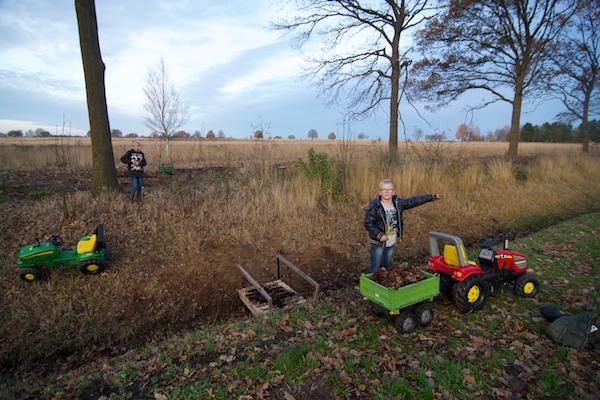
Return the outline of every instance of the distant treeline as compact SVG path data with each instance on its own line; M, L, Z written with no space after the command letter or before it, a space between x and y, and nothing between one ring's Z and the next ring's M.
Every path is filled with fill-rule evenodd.
M520 140L523 142L531 142L578 143L582 141L582 135L581 126L574 128L569 124L559 122L549 123L547 122L541 125L534 125L530 123L524 124L521 129L521 136ZM593 120L588 122L589 139L593 142L600 142L600 120Z
M528 122L523 125L520 132L520 141L527 142L570 143L578 143L582 142L581 126L575 128L569 124L561 122L544 123L538 126ZM461 141L507 141L510 130L509 126L490 131L486 135L482 135L477 127L460 124L454 138ZM25 133L21 130L12 130L6 133L0 132L0 137L39 137L62 136L67 135L52 135L49 131L39 128L34 131L30 130ZM180 138L224 139L225 135L221 129L216 135L211 129L205 135L197 131L192 134L180 130L170 137L174 139ZM591 142L600 142L600 120L593 120L588 122L589 138ZM446 134L437 134L423 135L426 141L443 141L447 140ZM112 137L124 137L135 138L140 136L135 133L123 134L120 130L114 128L111 132ZM364 139L369 138L365 133L358 134L358 139ZM330 140L336 138L335 132L331 132L328 136ZM421 140L422 129L421 134L415 135L417 140ZM295 135L290 135L287 139L295 139ZM282 139L282 136L275 136L274 139ZM256 139L263 137L255 134ZM158 135L151 135L151 137L158 137Z

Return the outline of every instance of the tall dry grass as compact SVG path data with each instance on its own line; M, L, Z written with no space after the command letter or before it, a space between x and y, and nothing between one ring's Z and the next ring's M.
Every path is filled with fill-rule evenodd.
M280 163L288 163L305 157L310 147L334 156L338 154L342 141L306 140L172 140L171 159L165 152L165 142L158 139L141 138L142 146L149 163L148 169L156 169L160 163L167 163L171 160L177 168L194 168L227 165L253 168ZM7 170L35 169L55 166L58 152L63 150L76 167L91 168L91 144L89 138L73 137L54 137L52 138L0 138L0 168ZM454 143L449 142L437 143L418 142L400 145L400 152L403 158L431 160L432 154L437 159L447 159L501 156L507 152L508 143L494 142ZM519 148L520 155L525 157L539 155L557 155L575 156L580 153L580 144L522 143ZM355 151L354 158L365 160L382 157L387 149L387 141L353 141ZM113 149L116 163L120 164L118 158L130 148L132 139L113 138Z
M94 199L87 191L68 194L69 219L62 213L63 199L58 195L40 200L0 201L1 224L0 239L0 367L30 369L38 360L55 360L70 356L76 359L104 351L118 351L150 338L226 315L241 315L243 307L236 299L235 290L241 284L234 265L243 264L261 280L274 277L274 253L283 249L290 259L308 271L326 286L332 282L354 282L368 263L368 243L363 225L363 206L376 192L378 181L385 176L394 179L399 195L406 196L435 192L446 193L446 198L406 212L405 237L398 249L396 260L415 260L425 263L427 231L436 230L459 234L468 245L481 236L501 230L525 227L532 217L565 216L597 209L600 202L600 159L592 156L553 155L538 158L516 167L499 159L450 159L434 163L414 160L391 166L380 163L377 159L356 159L348 173L348 201L332 202L323 208L320 185L297 172L261 174L223 184L212 184L199 187L159 188L149 192L143 205L131 205L122 196L106 194ZM36 236L59 234L70 244L100 221L105 224L110 268L100 276L83 276L76 269L52 272L50 280L29 286L19 281L15 271L15 259L18 248Z

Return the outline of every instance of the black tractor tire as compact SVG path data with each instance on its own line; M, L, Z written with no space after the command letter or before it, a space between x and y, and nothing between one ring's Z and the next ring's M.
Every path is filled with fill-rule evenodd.
M487 301L489 293L489 286L482 278L475 276L471 276L461 282L457 282L453 285L452 292L452 296L455 304L461 313L465 313L482 309Z
M434 315L433 307L430 302L426 302L418 305L413 309L413 311L417 319L417 321L421 327L425 327L429 325L433 321Z
M36 281L41 280L43 277L42 273L39 269L35 268L24 268L19 270L19 277L24 281L28 283L32 283Z
M404 311L394 318L394 326L398 332L403 333L410 333L415 331L418 325L417 318L413 312L409 311Z
M388 311L383 307L375 303L371 302L369 302L369 311L374 315L380 317L386 316L388 315Z
M100 261L96 260L89 260L85 261L81 264L80 269L82 273L90 275L97 274L101 273L105 269L105 265Z
M515 282L514 289L516 294L522 297L529 298L536 296L539 291L540 286L539 281L533 274L529 273L524 273L518 277Z

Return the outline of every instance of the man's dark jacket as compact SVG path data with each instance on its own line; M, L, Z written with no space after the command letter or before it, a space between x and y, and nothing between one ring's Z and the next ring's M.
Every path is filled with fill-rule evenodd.
M365 210L365 216L364 225L368 232L372 243L380 246L384 246L385 242L378 241L380 237L385 234L385 223L386 225L385 211L378 196L368 204ZM423 204L434 200L434 194L429 194L425 195L408 198L401 198L395 195L393 196L392 201L397 213L397 217L399 225L399 230L398 235L401 240L403 236L403 211Z

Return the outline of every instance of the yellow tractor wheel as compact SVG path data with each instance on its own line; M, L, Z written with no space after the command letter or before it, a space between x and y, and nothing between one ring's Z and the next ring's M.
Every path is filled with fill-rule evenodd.
M94 260L90 260L83 263L80 268L83 273L86 274L97 274L103 271L105 267L104 266L101 262Z
M34 268L28 268L26 269L22 269L19 273L20 278L24 281L30 283L34 282L40 279L41 275L40 271Z
M520 275L515 282L515 291L517 295L528 298L533 297L539 292L539 282L537 278L532 274L528 273L523 273L525 274Z
M460 311L464 313L480 309L486 304L489 291L489 284L481 278L476 276L471 276L460 282L456 282L452 288L452 296L455 304Z

